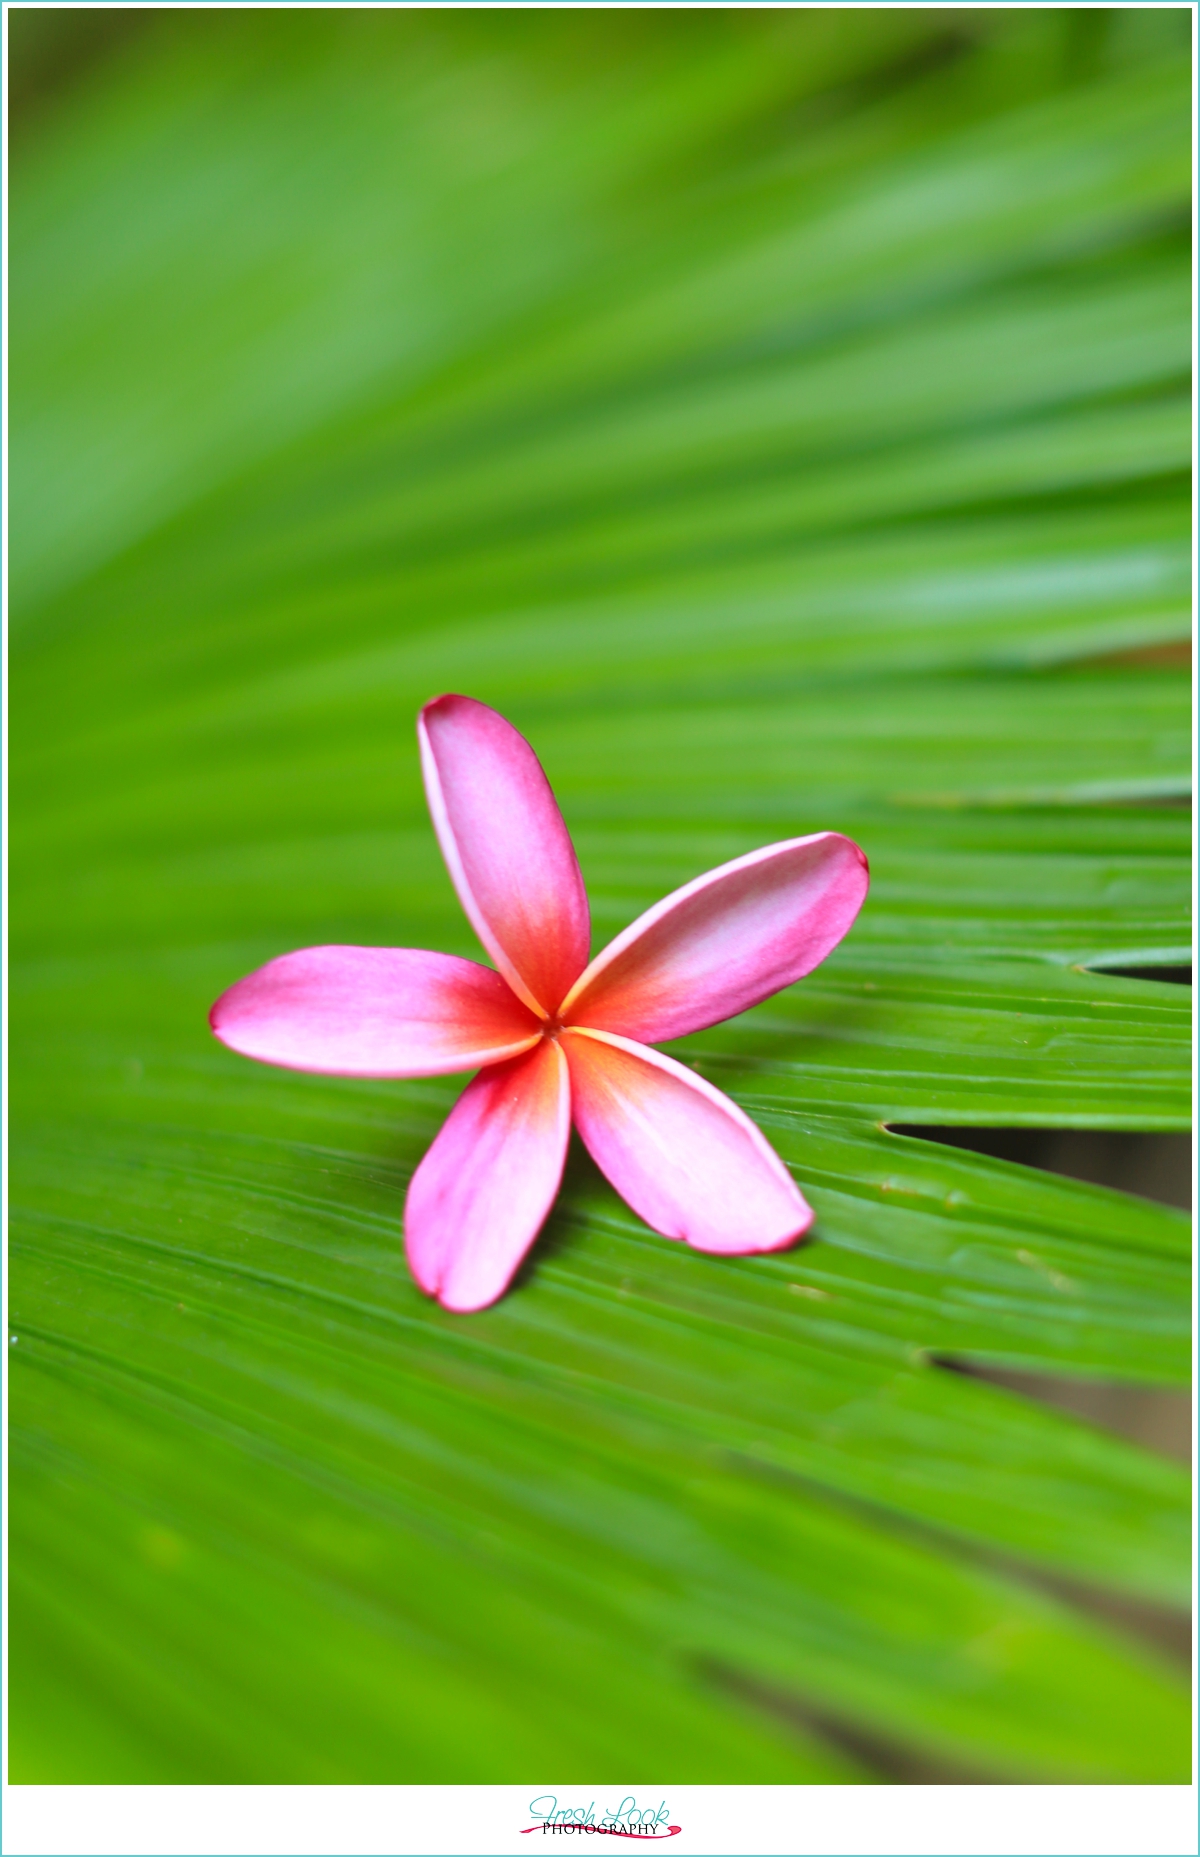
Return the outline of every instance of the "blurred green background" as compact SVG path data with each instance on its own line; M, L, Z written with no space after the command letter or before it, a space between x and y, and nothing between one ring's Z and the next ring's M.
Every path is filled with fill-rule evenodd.
M1163 1429L1130 1421L1188 1382L1190 1237L1182 1211L1024 1163L919 1130L1135 1131L1163 1143L1187 1128L1190 990L1163 977L1188 962L1189 11L1169 8L115 12L11 7L11 1774L16 1782L1180 1782L1188 1777L1189 1480ZM459 1083L346 1083L251 1066L214 1045L204 1015L219 990L276 952L350 940L475 953L425 816L412 729L418 704L450 687L498 705L536 744L577 839L600 943L672 886L759 843L830 826L853 834L872 857L873 891L855 931L819 973L748 1016L675 1047L756 1116L819 1211L812 1242L785 1256L717 1261L651 1235L574 1150L562 1198L514 1293L485 1315L452 1317L415 1292L399 1244L404 1187Z

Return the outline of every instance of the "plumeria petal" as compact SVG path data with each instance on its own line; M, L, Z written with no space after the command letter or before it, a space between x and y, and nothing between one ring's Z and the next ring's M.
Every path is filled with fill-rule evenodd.
M708 1082L666 1056L620 1036L572 1026L561 1038L569 1062L574 1119L587 1147L613 1186L653 1229L705 1251L740 1254L772 1251L787 1247L807 1230L814 1216L779 1158L746 1114Z
M545 1220L560 1183L570 1129L570 1089L567 1065L559 1044L544 1038L535 1049L505 1064L484 1070L470 1083L412 1177L405 1207L405 1237L409 1264L420 1287L451 1309L464 1312L485 1308L502 1294Z
M209 1021L217 1037L232 1049L261 1061L307 1071L363 1077L413 1077L468 1070L501 1061L528 1049L540 1038L541 1024L516 998L501 976L477 963L436 952L374 947L321 946L280 956L233 985L213 1006Z
M474 699L448 694L424 706L417 725L428 801L441 848L461 902L485 949L520 997L534 1009L550 1015L588 961L590 927L586 893L572 843L541 765L527 741L498 713Z
M665 898L614 939L582 974L561 1006L563 1022L616 1032L640 1042L658 1042L708 1027L756 1004L815 968L848 932L865 898L869 882L866 854L840 833L826 832L769 846L712 870Z

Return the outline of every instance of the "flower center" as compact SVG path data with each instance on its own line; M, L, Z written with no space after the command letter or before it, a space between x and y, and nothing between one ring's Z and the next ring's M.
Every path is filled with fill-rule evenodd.
M556 1016L543 1020L543 1036L555 1041L563 1029L562 1020Z

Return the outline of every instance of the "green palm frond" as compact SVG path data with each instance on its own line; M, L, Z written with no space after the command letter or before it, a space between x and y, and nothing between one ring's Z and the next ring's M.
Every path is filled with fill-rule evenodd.
M12 1738L16 1781L494 1781L652 1770L673 1781L859 1782L911 1771L974 1780L1177 1782L1188 1774L1187 1682L1143 1627L1190 1593L1188 1480L1182 1468L1079 1418L941 1363L1177 1387L1189 1376L1190 1225L1172 1208L890 1130L900 1126L1187 1128L1190 993L1108 970L1188 962L1189 682L1188 335L1189 72L1185 15L1158 9L937 12L154 14L17 126L12 187ZM458 1083L352 1083L250 1067L208 1037L209 1001L268 955L315 942L373 942L475 953L425 816L411 722L419 703L448 687L494 702L535 742L576 837L601 943L672 886L768 840L831 826L864 844L874 888L853 935L812 978L737 1021L672 1046L755 1115L818 1209L813 1242L775 1257L716 1261L647 1233L581 1154L515 1292L485 1315L452 1317L415 1291L399 1245L404 1187ZM35 57L35 13L16 12L13 60Z

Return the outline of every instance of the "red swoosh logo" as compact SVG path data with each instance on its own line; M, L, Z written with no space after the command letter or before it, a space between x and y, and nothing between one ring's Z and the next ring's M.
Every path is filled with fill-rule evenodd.
M607 1835L622 1836L644 1842L678 1835L683 1827L671 1825L661 1831L643 1832L625 1828L598 1826L587 1828L594 1835ZM545 1822L521 1828L521 1835L545 1829Z

